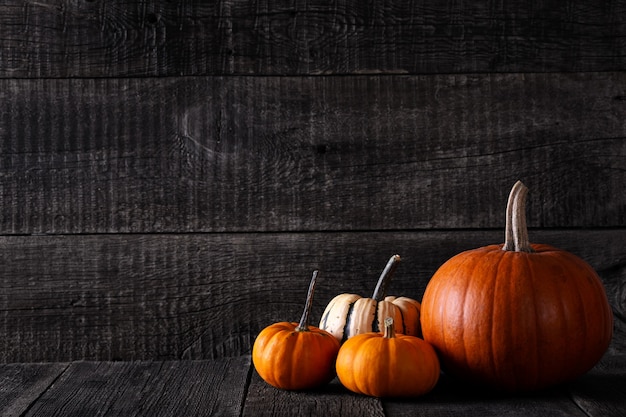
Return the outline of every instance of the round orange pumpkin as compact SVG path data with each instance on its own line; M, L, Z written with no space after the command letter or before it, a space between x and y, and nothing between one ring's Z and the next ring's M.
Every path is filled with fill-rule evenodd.
M460 253L447 261L436 271L427 286L422 301L421 319L424 339L433 345L439 354L445 371L473 381L512 391L534 390L569 381L585 373L599 361L608 347L612 336L613 321L611 309L602 282L590 265L571 253L544 244L531 244L528 240L525 215L526 187L519 181L513 188L509 197L504 245L492 245Z
M305 310L299 323L291 322L283 322L275 323L263 329L255 340L252 352L252 358L255 369L263 380L274 387L289 390L302 390L316 387L331 381L335 376L335 361L340 345L336 338L329 333L314 326L308 326L308 320L318 271L314 271L307 295Z
M439 361L433 348L426 342L418 337L399 334L395 334L393 318L387 317L384 323L384 333L370 332L356 335L345 342L340 349L337 359L336 366L338 379L348 389L356 393L379 397L416 397L430 392L434 387L439 379L440 369Z

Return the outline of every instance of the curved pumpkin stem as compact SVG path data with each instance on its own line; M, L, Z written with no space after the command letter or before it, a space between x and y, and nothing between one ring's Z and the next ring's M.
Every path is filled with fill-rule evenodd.
M312 304L316 281L319 271L314 269L311 281L309 287L306 300L305 308L299 323L295 330L298 331L309 331L308 322L309 324L309 316Z
M530 244L525 214L526 208L526 198L528 193L528 189L521 181L517 181L514 185L509 195L506 212L505 242L502 250L521 252L534 252Z
M395 334L394 321L392 317L387 317L384 321L384 328L383 337L386 338L394 338Z
M380 276L374 291L372 298L373 299L378 302L382 301L385 297L387 288L392 277L395 272L400 261L400 256L396 254L391 257L385 267Z

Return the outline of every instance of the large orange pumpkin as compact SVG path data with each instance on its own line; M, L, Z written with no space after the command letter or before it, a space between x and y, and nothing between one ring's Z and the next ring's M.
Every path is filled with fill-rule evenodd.
M613 322L612 313L602 282L590 265L571 253L544 244L529 244L525 216L526 187L519 181L511 191L507 208L507 222L504 245L492 245L461 253L451 258L438 269L428 284L423 297L421 313L423 337L438 350L444 370L470 380L513 391L534 390L571 380L585 373L599 361L608 347L612 336Z
M300 322L283 322L275 323L263 329L256 338L253 346L252 357L254 366L261 378L274 387L289 390L299 390L313 388L329 382L335 375L335 361L340 345L339 341L331 334L314 326L309 326L308 322L318 271L314 271L307 295L305 308Z

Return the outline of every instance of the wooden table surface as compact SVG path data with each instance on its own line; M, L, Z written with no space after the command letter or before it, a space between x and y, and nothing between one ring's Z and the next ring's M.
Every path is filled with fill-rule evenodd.
M0 365L0 416L11 416L153 416L333 416L450 416L454 415L477 416L626 416L626 356L607 356L591 371L576 381L544 391L517 395L485 391L459 382L443 375L435 389L427 395L414 400L385 400L353 394L345 389L336 379L326 386L314 391L291 392L275 389L261 380L251 364L250 356L197 361L82 362L60 363L24 363Z

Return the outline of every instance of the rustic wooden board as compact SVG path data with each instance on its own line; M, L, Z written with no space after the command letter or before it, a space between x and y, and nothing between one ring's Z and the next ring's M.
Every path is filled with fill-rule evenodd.
M571 384L570 390L572 397L578 406L589 415L597 416L616 417L623 416L626 409L626 355L607 355L595 368L575 382Z
M163 76L221 74L313 74L392 73L595 71L622 70L626 62L626 3L619 0L592 2L572 0L556 3L545 0L531 2L450 2L441 0L425 2L366 2L346 0L329 4L323 0L284 2L201 1L169 2L108 0L104 1L29 1L7 0L0 10L0 77L76 77Z
M294 392L275 389L261 380L247 356L206 361L124 362L88 362L0 365L0 407L3 416L33 417L38 416L82 417L86 415L113 417L144 416L148 417L213 416L267 416L322 415L399 417L419 415L430 416L466 415L471 416L524 416L528 415L609 417L624 415L625 355L607 357L588 374L569 384L534 393L508 394L486 391L449 378L444 374L432 392L417 399L379 399L351 393L335 379L325 386L306 391Z
M610 227L626 225L626 124L626 72L616 73L321 77L254 77L85 80L0 80L0 98L6 109L0 117L0 234L58 233L379 230L474 228L500 228L504 222L504 208L510 187L520 178L529 186L529 223L531 227Z
M68 364L58 363L34 364L6 364L0 365L0 414L4 417L22 417L26 411L62 373L67 368Z
M559 387L531 393L500 393L479 388L470 383L457 381L443 374L440 381L432 392L418 399L412 400L404 400L390 399L383 401L385 412L387 417L431 416L435 417L472 416L497 417L504 416L511 417L544 416L559 417L577 416L582 417L600 415L593 413L587 414L580 409L570 397L565 387Z
M323 415L400 417L417 415L432 416L464 415L473 416L517 416L536 415L559 416L622 416L624 408L625 356L606 356L598 366L577 381L540 392L523 394L507 394L481 390L442 375L439 383L431 393L417 399L378 399L348 392L336 379L327 385L313 390L294 392L275 389L262 381L252 366L250 356L203 361L129 362L85 362L38 364L12 364L0 366L0 404L3 416L61 416L66 417L92 415L112 417L117 416L257 416Z
M430 2L335 2L147 1L6 0L0 10L0 303L0 414L10 416L335 415L407 416L412 415L623 415L625 395L626 315L626 1ZM432 394L415 401L381 400L350 394L336 381L311 393L278 391L261 382L248 357L257 332L274 321L299 319L311 270L321 269L312 318L315 323L327 301L340 291L369 295L388 256L400 252L403 260L389 292L420 299L430 276L443 261L462 250L502 241L504 207L510 186L520 178L531 188L528 210L532 241L553 244L576 253L599 271L615 314L615 335L606 358L588 374L570 384L541 393L518 396L486 393L445 378Z
M24 416L30 417L41 416L61 416L65 417L90 415L127 417L132 415L143 416L201 416L218 415L229 416L240 415L250 368L250 357L222 359L218 361L134 362L80 362L72 363L64 374L32 406Z
M420 299L431 275L447 259L460 251L503 241L500 231L455 231L412 232L207 234L32 236L0 236L0 318L4 336L0 341L0 362L67 361L74 360L201 359L248 354L258 330L276 321L300 319L310 275L315 268L321 271L312 314L312 321L317 322L327 302L338 293L349 292L370 296L380 273L391 254L398 253L403 258L389 290L390 295L403 295ZM573 252L591 264L603 279L619 324L625 316L626 242L624 229L602 230L579 230L531 231L531 241L551 244ZM623 352L626 346L624 325L620 324L611 352Z
M277 389L267 384L259 376L254 370L249 386L242 416L247 417L262 417L323 416L335 416L358 417L365 416L382 417L386 415L379 399L354 394L344 388L336 378L326 385L316 389L301 391L289 391Z

